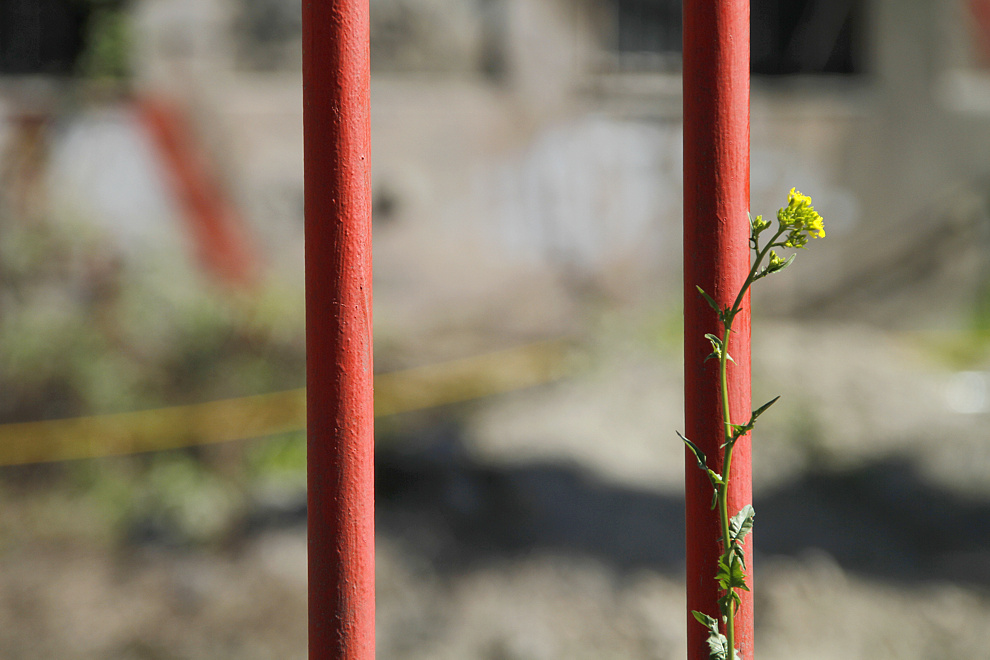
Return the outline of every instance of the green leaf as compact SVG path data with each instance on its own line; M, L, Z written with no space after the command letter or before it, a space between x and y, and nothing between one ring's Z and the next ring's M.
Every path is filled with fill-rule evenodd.
M742 546L742 542L747 535L752 531L755 511L751 505L746 505L729 522L730 532L730 548L732 553L738 560L742 568L746 568L744 551Z
M728 656L728 642L726 637L719 633L710 633L707 642L709 646L709 660L727 660Z
M732 543L739 543L752 531L755 514L755 510L752 505L746 505L734 516L729 520L730 539Z
M713 488L713 493L711 505L711 510L715 510L718 503L719 487L725 485L725 482L722 476L713 470L707 469L707 474Z
M694 443L688 439L678 431L675 431L685 444L691 451L694 455L698 463L700 469L708 471L706 460L706 456L702 450Z
M722 311L714 300L701 287L696 285L696 288L706 301L713 310L719 315L720 319L722 318Z
M705 454L696 444L689 440L683 435L679 431L675 431L695 457L699 468L706 472L709 479L714 490L712 506L713 511L717 503L718 487L724 485L724 481L721 475L708 467L706 462L707 458Z
M733 433L729 441L721 446L723 447L733 445L741 437L753 429L755 425L757 418L773 405L781 396L777 396L753 412L749 421L743 425L731 425Z
M772 251L771 254L772 260L767 266L762 269L753 277L753 282L767 276L781 271L790 265L794 261L796 254L792 254L785 260L776 260L776 256Z
M771 268L770 272L773 273L779 272L786 268L793 262L796 257L796 253L789 256L786 260L779 264L774 264Z
M705 337L709 340L712 345L713 351L705 358L705 362L713 358L721 360L724 350L724 345L722 340L714 334L706 333ZM727 360L735 363L734 359L730 355L726 353L725 356Z
M705 336L711 343L713 350L711 354L705 358L705 362L713 358L721 360L723 349L723 342L715 335L710 333L706 333Z
M728 643L726 637L720 633L718 623L716 619L697 611L691 611L696 620L707 628L709 632L707 640L709 648L709 660L726 660L728 656Z
M692 611L694 618L708 629L718 630L718 624L716 619L701 612L697 611Z
M753 412L750 422L750 429L754 423L755 423L756 419L772 406L775 403L779 400L780 396L778 396L761 406Z
M720 598L718 599L717 603L723 616L727 618L730 607L735 614L741 606L741 599L737 592L733 590L728 592Z
M738 560L734 553L730 553L728 557L724 555L719 559L718 568L716 579L723 590L742 589L749 591L745 581L742 565Z

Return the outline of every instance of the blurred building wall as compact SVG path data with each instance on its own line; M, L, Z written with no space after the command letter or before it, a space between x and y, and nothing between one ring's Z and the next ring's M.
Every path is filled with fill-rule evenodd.
M491 287L505 284L495 273L525 266L579 278L619 272L633 285L658 281L679 291L680 151L679 9L671 0L372 0L373 148L378 268L383 281L404 281L419 289L452 284L459 269L486 264ZM753 0L755 69L752 132L752 195L754 212L774 212L792 185L812 194L829 223L829 237L844 245L865 232L870 239L911 232L916 223L942 222L944 198L961 188L976 199L985 193L990 165L990 73L987 69L986 31L980 23L982 0L801 0ZM295 0L135 0L131 9L134 33L134 88L185 98L204 139L275 260L289 270L301 268L302 198L299 3ZM805 281L845 271L862 258L856 248L836 247L810 257ZM780 301L799 297L800 283L779 296Z

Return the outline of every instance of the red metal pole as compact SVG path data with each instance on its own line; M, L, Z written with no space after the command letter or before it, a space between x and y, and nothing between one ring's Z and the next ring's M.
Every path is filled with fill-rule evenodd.
M373 440L371 260L369 0L302 0L306 270L309 602L309 656L311 660L372 660L375 654Z
M704 333L722 334L721 324L695 288L699 285L723 307L730 306L746 278L750 262L748 210L749 204L749 112L750 0L684 0L683 11L684 208L685 432L709 457L709 465L720 472L723 431L717 366L715 361L703 362L712 349ZM716 511L711 511L712 485L686 450L687 627L689 660L708 660L707 631L689 613L694 609L718 618L716 572L721 534ZM742 313L735 318L729 351L736 364L729 362L728 379L733 423L744 423L750 416L750 318L748 295ZM730 516L752 501L751 454L748 437L735 444L728 500ZM736 618L736 644L747 660L753 658L753 624L752 593L742 592L742 607ZM749 583L752 588L752 535L745 544Z

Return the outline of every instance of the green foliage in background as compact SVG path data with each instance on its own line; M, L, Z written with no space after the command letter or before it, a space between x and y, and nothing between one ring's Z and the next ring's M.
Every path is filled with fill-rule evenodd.
M79 0L89 6L90 12L85 37L85 47L78 63L79 73L86 77L97 80L127 80L133 71L131 63L133 43L128 7L130 3L122 0Z
M88 223L64 218L14 218L0 206L0 391L0 423L24 422L149 409L298 388L303 384L305 369L302 289L271 281L254 291L230 291L203 276L189 258L167 246L122 249L116 237ZM76 461L55 465L6 469L0 476L0 494L5 482L31 475L40 491L63 492L79 506L89 503L93 537L111 536L123 541L143 533L174 543L212 543L230 534L260 492L304 493L304 443L294 436L126 457ZM51 517L37 516L39 526Z

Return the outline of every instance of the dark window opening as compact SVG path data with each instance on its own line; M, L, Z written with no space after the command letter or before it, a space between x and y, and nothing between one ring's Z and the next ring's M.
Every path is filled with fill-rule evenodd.
M863 71L863 44L865 37L865 0L751 0L751 68L755 75L770 75L857 74ZM615 49L623 61L634 62L665 61L672 56L679 56L681 49L682 11L681 0L612 0L616 17ZM635 56L654 55L654 60Z
M681 0L617 0L616 12L617 16L616 48L620 54L637 53L647 53L663 55L680 53L682 45Z
M753 0L751 8L751 67L754 74L772 75L819 74L856 74L862 72L862 46L864 27L865 2L861 0Z
M0 74L71 74L83 50L88 19L90 13L89 4L68 0L0 0Z

